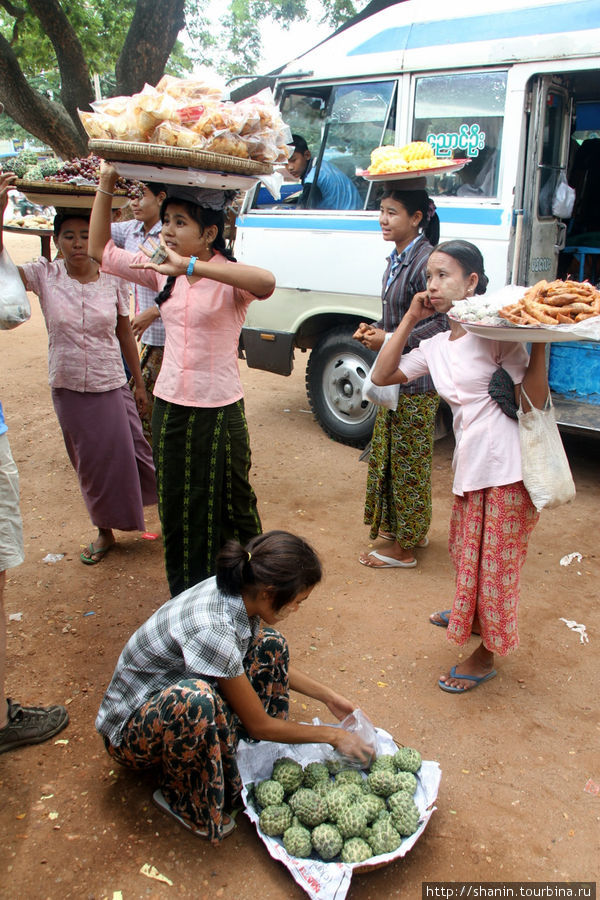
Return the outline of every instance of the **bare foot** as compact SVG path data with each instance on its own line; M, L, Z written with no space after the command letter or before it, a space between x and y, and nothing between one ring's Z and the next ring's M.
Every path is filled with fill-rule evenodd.
M482 642L477 649L463 662L453 667L451 672L441 675L439 681L440 685L459 691L468 691L477 686L480 680L495 674L493 666L494 655L484 647ZM459 679L455 676L464 676Z
M111 529L98 529L98 534L95 540L92 542L82 551L81 556L82 561L87 560L91 563L96 563L100 561L111 547L116 543L113 533Z
M412 550L403 548L395 540L384 548L386 549L379 555L389 559L394 560L398 562L398 567L406 566L411 567L415 565L416 561ZM374 551L368 552L364 551L359 558L359 562L367 567L378 568L388 568L394 565L389 563L374 556Z
M396 542L395 533L386 531L379 529L378 537L386 541ZM418 548L424 548L428 546L429 542L428 538L426 535L423 539L418 542L415 546Z
M448 620L452 610L445 610L443 611L437 612L430 615L429 620L432 624L447 628L448 626ZM480 636L480 628L477 616L474 617L471 629L471 634Z

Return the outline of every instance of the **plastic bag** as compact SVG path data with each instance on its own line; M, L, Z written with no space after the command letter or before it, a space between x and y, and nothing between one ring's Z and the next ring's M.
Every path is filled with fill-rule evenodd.
M0 329L5 330L13 329L29 319L31 314L30 304L18 270L4 248L0 254L0 283L2 287L0 294Z
M552 213L555 217L562 218L570 218L572 214L574 206L576 194L575 190L568 184L565 172L561 171L558 178L552 200Z
M366 715L360 709L356 709L341 721L339 727L348 732L358 735L372 750L374 757L376 753L377 741L377 733L375 727ZM336 750L333 753L333 758L341 761L347 766L357 768L365 768L365 762L345 755Z
M524 413L520 404L517 412L521 450L523 482L535 507L539 511L544 508L554 508L573 499L576 492L568 461L557 426L551 398L549 391L544 409L536 409L531 403L521 384L521 394L527 401L532 409Z
M377 405L382 406L393 411L397 409L399 398L399 384L386 385L382 386L373 384L371 377L376 364L376 360L364 379L362 390L362 395L364 400L369 400Z

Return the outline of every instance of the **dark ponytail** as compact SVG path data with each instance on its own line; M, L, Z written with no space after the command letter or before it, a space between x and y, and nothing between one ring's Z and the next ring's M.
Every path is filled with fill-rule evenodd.
M227 541L217 556L216 565L216 579L219 590L232 595L241 595L244 591L254 595L261 589L268 588L272 593L273 610L277 611L290 602L302 591L311 588L322 579L322 566L316 551L302 538L284 531L273 530L252 538L244 548L238 541Z
M224 235L225 221L225 215L223 210L215 210L187 201L176 198L168 198L162 203L160 214L161 222L163 222L167 206L171 203L176 203L182 205L188 214L200 227L200 233L212 225L217 225L217 234L211 248L220 253L229 260L235 262L236 260L231 251L226 244ZM176 278L168 275L165 285L155 299L158 306L170 298Z
M388 197L402 204L410 216L419 210L422 214L421 226L423 235L434 247L439 240L440 228L440 222L434 206L425 190L402 190L394 188L384 190L382 199Z
M484 262L483 257L479 249L471 243L466 241L457 239L441 243L434 247L434 252L441 252L453 258L460 266L466 278L473 273L477 275L478 281L474 294L485 294L489 280L484 271Z

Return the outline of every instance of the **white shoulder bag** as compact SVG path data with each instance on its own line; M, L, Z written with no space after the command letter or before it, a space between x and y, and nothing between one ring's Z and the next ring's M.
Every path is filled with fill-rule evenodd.
M544 508L553 508L572 500L576 493L575 486L556 421L550 391L543 409L534 408L521 385L521 396L525 398L531 408L528 412L524 412L520 403L517 412L521 451L523 481L534 505L538 511Z

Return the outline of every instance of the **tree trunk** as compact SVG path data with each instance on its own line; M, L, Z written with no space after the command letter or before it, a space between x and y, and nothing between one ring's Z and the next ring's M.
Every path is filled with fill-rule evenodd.
M1 97L7 113L26 130L51 146L60 157L69 158L87 154L87 138L83 137L62 105L50 100L30 87L22 73L17 59L8 42L0 34L0 71Z
M57 0L28 0L29 7L39 20L44 31L52 43L57 59L61 80L61 101L83 140L87 140L77 112L78 108L87 110L94 96L87 63L78 37Z
M147 81L154 86L162 76L167 62L179 33L185 26L185 0L164 0L159 4L154 0L137 0L135 11L131 24L115 69L117 81L117 95L129 95L139 92Z

